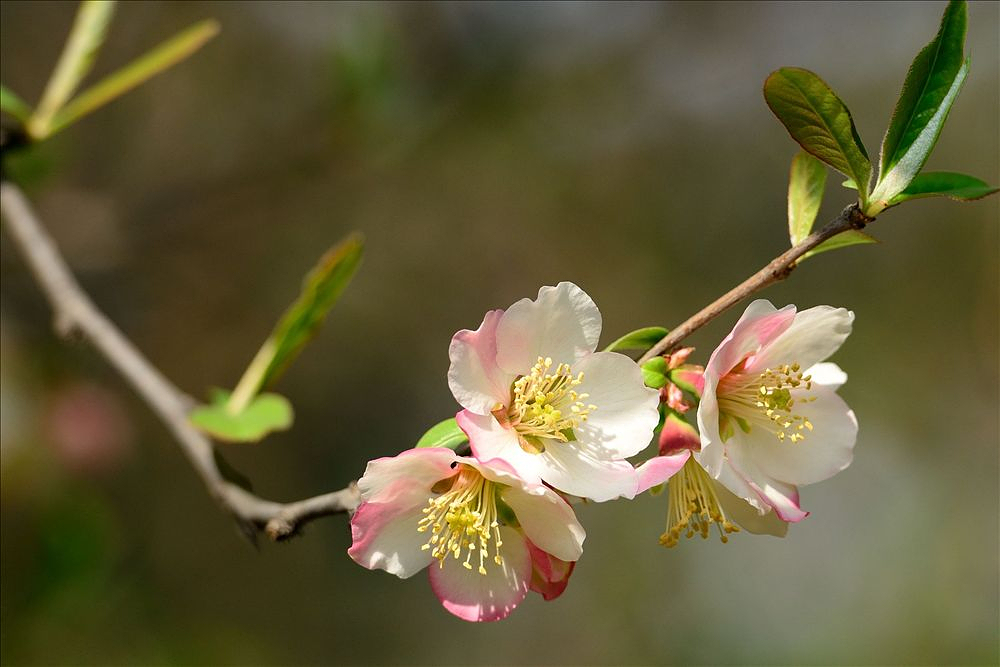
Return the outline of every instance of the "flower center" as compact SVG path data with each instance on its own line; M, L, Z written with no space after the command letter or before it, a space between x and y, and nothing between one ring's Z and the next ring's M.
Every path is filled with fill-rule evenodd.
M779 441L796 443L805 439L805 432L814 430L813 424L804 416L793 411L795 406L815 401L816 397L808 394L812 389L812 377L803 373L798 362L772 369L768 368L756 376L732 372L721 381L718 391L720 436L726 441L734 434L734 424L747 434L756 426L774 434Z
M460 559L464 551L465 557L462 566L472 571L474 557L478 557L478 573L487 575L486 564L489 559L499 566L503 563L500 553L501 541L497 509L498 485L485 479L476 469L463 464L449 491L430 499L422 511L425 516L418 521L417 532L431 531L430 539L422 546L422 550L430 550L442 568L449 554L455 559ZM494 556L489 558L490 542L494 542Z
M540 453L544 451L543 438L552 439L562 442L570 442L576 439L574 429L587 420L589 413L598 408L583 402L589 395L575 390L583 383L584 374L580 372L574 376L568 364L560 363L553 368L553 359L540 357L527 375L519 376L512 384L510 406L506 409L501 405L494 413L498 420L513 427L517 433L523 449L531 453Z
M660 536L660 544L666 547L676 546L683 532L689 539L697 533L703 538L707 538L713 523L717 525L722 543L728 542L728 534L740 531L738 527L727 519L722 509L714 488L714 483L703 468L693 459L688 459L683 468L668 481L669 500L666 531Z

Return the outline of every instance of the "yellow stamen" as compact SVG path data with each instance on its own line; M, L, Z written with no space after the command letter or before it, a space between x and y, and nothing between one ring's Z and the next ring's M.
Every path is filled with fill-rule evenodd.
M597 406L583 403L590 395L576 391L583 381L585 375L581 372L573 376L569 364L561 363L553 367L553 359L540 357L528 374L518 377L512 385L512 400L505 416L506 420L516 431L521 438L524 450L539 453L545 449L538 439L544 438L567 443L575 438L573 430L586 421L590 412L595 411Z
M672 547L677 545L682 534L689 538L698 533L703 539L708 537L712 524L716 524L722 542L727 543L729 533L739 532L739 528L725 517L714 488L714 483L703 468L692 458L668 481L668 491L669 503L666 530L660 537L660 544L666 547Z
M729 373L720 384L717 392L719 407L720 433L725 441L735 432L730 419L735 420L740 428L748 434L755 425L774 434L778 441L796 443L805 439L805 431L812 431L815 427L806 417L793 411L794 406L814 402L817 397L810 395L812 388L812 377L804 373L798 363L783 365L774 369L768 368L756 376L739 373Z
M431 531L431 536L421 549L430 551L442 568L448 555L459 560L463 551L467 554L461 566L470 570L474 569L474 557L478 557L478 572L482 575L487 574L486 563L489 558L490 543L494 542L494 555L491 560L498 565L504 563L500 554L501 542L497 509L498 485L485 479L473 466L461 465L450 490L439 496L430 498L417 527L418 532Z

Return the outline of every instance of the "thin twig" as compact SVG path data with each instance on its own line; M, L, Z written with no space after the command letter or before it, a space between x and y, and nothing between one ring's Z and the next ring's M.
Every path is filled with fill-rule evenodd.
M246 535L250 536L263 529L273 540L281 540L294 535L305 522L326 515L353 512L361 500L355 483L339 491L291 503L279 503L259 498L224 479L215 462L213 444L188 422L188 413L193 401L163 376L97 307L79 285L53 241L38 219L21 191L11 182L0 182L0 206L10 236L21 253L53 309L55 330L63 336L76 332L83 335L119 372L169 429L211 494L222 507L235 518Z
M838 216L822 228L812 233L800 242L771 261L767 265L740 284L699 311L671 331L639 359L640 364L673 349L682 341L725 311L742 300L768 286L784 279L794 270L797 261L805 254L825 241L845 231L863 228L873 220L861 212L857 204L852 204L844 209Z

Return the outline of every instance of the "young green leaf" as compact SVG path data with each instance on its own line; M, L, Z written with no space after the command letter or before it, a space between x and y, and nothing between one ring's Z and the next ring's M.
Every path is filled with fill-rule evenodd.
M183 60L195 52L209 40L218 34L220 28L218 22L206 19L183 31L81 93L55 114L51 121L48 134L55 133L156 75Z
M415 446L416 448L437 447L444 447L455 450L469 440L468 438L458 425L455 418L450 418L440 422L431 428L420 438Z
M618 352L630 351L645 352L651 348L669 333L668 329L654 326L641 328L628 333L613 342L603 350Z
M770 75L764 83L764 96L769 107L803 149L848 177L861 186L859 196L863 203L867 203L866 190L870 180L871 164L848 109L827 84L811 71L798 68L781 68Z
M29 135L36 139L42 139L52 134L51 121L77 88L92 66L98 51L105 38L116 4L106 0L85 0L79 7L71 31L59 60L48 82L38 105L26 125Z
M801 262L808 258L827 251L854 245L878 243L878 240L858 230L847 230L836 235L804 254L797 262Z
M876 202L885 202L904 190L924 165L937 140L952 104L966 78L969 64L963 53L967 24L966 2L953 0L946 7L937 36L920 51L911 64L881 147L879 181L871 199Z
M260 389L272 383L294 359L305 345L315 334L326 315L349 283L360 264L363 252L363 239L360 234L354 233L329 250L305 278L301 294L282 316L275 328L253 359L233 392L230 409L238 413Z
M659 389L666 385L668 381L666 360L661 356L653 358L641 365L641 369L644 382L647 386L655 389Z
M970 201L979 199L997 192L999 188L989 186L986 182L974 177L960 173L948 172L926 172L917 175L910 183L904 191L897 195L890 201L890 205L894 205L906 200L919 198L941 196L960 201Z
M0 85L0 109L23 123L27 122L31 114L31 108L18 96L5 86Z
M802 151L793 158L790 172L788 194L788 221L791 244L796 245L810 234L822 201L826 178L826 170L823 164L806 152Z
M293 412L291 404L282 396L272 393L258 394L242 411L234 412L229 406L230 393L223 390L216 390L211 398L211 404L198 406L190 412L189 421L198 428L219 440L230 442L257 442L272 431L289 429L293 421Z

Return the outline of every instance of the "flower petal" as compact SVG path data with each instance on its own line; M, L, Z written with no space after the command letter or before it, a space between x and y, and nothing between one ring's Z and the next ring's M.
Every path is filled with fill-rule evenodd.
M842 399L830 387L814 385L812 393L816 400L809 403L796 403L795 412L805 417L813 426L812 431L804 431L805 439L796 443L779 441L768 433L760 433L756 438L754 430L749 434L742 434L745 440L751 440L748 450L758 468L769 477L796 485L805 485L825 480L848 467L853 459L853 449L857 438L858 424L853 412Z
M655 486L665 482L682 468L692 453L686 449L677 453L658 456L643 463L636 470L638 477L638 484L637 495Z
M554 287L541 287L536 300L522 299L511 306L504 314L497 329L497 365L511 374L525 374L536 362L538 357L551 357L555 363L573 363L580 357L596 350L601 330L601 314L591 298L574 283L562 282Z
M565 493L601 502L620 497L632 498L636 495L638 486L638 477L633 467L627 461L611 461L596 456L589 450L584 449L578 441L571 443L555 443L547 448L539 457L546 465L541 474L542 479L556 489Z
M438 481L454 474L452 464L456 459L456 455L452 450L445 448L424 448L407 450L394 457L383 457L368 462L364 475L357 483L363 500L370 502L388 502L388 495L397 496L408 489L426 498L430 493L430 488ZM401 480L407 483L404 488L394 483Z
M731 332L713 352L705 369L706 382L710 378L717 380L728 373L748 355L773 341L791 326L795 317L795 306L789 305L778 311L768 300L761 299L751 302Z
M724 513L729 520L739 525L743 529L754 534L764 534L779 537L783 537L787 534L788 522L782 521L774 511L769 511L763 515L754 507L731 492L722 484L715 482L714 490Z
M817 384L829 387L835 389L843 385L847 380L847 375L837 364L829 362L825 362L816 364L808 368L804 374L811 377L813 384Z
M500 425L492 415L479 415L466 410L456 414L456 422L469 438L472 451L476 458L482 461L489 461L493 459L503 459L526 483L541 484L541 472L546 467L541 455L525 452L519 445L517 436L513 430Z
M701 441L698 431L686 421L673 414L668 414L665 420L658 439L658 448L660 456L675 454L682 451L698 451L701 447Z
M427 534L416 531L419 520L424 516L422 510L423 504L373 503L362 503L351 519L352 543L347 553L355 562L369 569L382 569L401 578L407 578L426 567L434 559L430 552L420 549L427 541ZM402 480L395 485L406 484Z
M448 373L448 384L457 401L465 408L480 414L489 414L498 403L503 404L509 400L510 385L515 375L502 371L496 364L497 343L496 338L497 327L503 315L504 310L494 310L486 313L482 323L476 331L461 330L453 336L449 349L450 366Z
M743 484L733 484L733 477L725 475L718 480L738 496L742 497L763 513L768 505L774 509L780 519L790 522L798 522L810 514L800 508L798 490L794 485L774 479L761 470L750 456L751 449L745 445L727 448L728 464L723 470L735 472L738 477L742 479ZM745 495L747 485L752 490L753 495ZM733 438L745 435L741 431Z
M501 499L507 503L514 512L526 537L538 547L564 561L576 561L582 554L582 546L586 533L578 521L572 508L554 492L544 487L538 487L545 490L541 495L527 492L520 486L510 486L501 492Z
M466 621L483 622L500 620L508 616L527 595L532 569L532 562L524 536L511 527L502 527L500 531L503 544L501 551L503 564L499 566L491 562L486 567L487 575L463 568L461 560L446 558L441 566L434 564L429 571L432 589L446 609L451 613Z
M659 392L644 385L640 367L627 356L612 352L600 352L582 358L573 368L573 372L583 372L583 383L576 389L589 395L583 402L597 406L584 421L574 428L577 439L600 458L621 459L635 455L648 446L658 422Z
M527 544L532 560L532 574L530 586L530 590L540 593L547 602L561 596L568 584L569 579L575 567L576 561L566 561L558 559L534 545L528 539Z
M809 367L824 360L838 350L851 332L854 314L846 309L827 306L817 306L798 313L789 327L779 336L763 348L748 368L749 372L756 372L795 362L804 367Z

